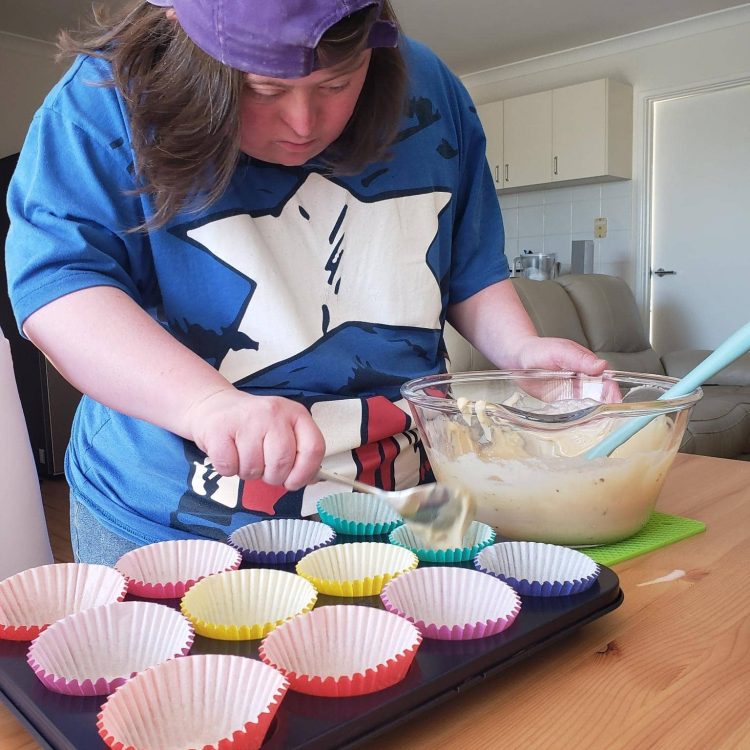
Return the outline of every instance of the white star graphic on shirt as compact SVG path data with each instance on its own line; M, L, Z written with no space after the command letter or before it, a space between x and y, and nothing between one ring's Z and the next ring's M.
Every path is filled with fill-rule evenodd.
M227 265L256 283L238 330L259 343L258 349L229 350L219 369L233 383L263 369L300 354L336 327L351 321L405 327L440 329L441 297L438 281L426 263L426 254L437 233L439 215L450 199L450 193L438 191L387 197L369 202L362 201L341 185L312 173L286 202L279 217L271 214L253 218L246 214L223 217L189 230L187 235Z

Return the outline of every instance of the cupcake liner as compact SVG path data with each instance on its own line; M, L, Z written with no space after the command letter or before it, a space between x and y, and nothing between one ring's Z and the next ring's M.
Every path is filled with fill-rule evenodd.
M493 543L496 537L494 529L486 524L474 520L468 528L462 540L462 547L450 548L432 548L426 547L424 541L406 525L401 526L393 530L388 537L391 544L399 545L414 552L421 561L445 564L457 563L472 560L481 549Z
M211 654L185 657L166 662L139 673L115 691L104 704L97 718L98 732L106 744L115 750L182 750L190 747L205 750L255 750L261 747L269 727L289 686L288 681L277 671L259 661L238 656Z
M318 500L317 511L322 521L340 533L352 536L377 536L387 534L404 523L403 518L382 498L374 494L351 492L345 492L326 496Z
M444 640L466 640L482 638L494 635L506 629L514 622L521 608L521 602L517 593L507 584L497 578L468 569L453 567L429 567L410 571L389 582L384 588L380 596L385 608L415 624L426 638Z
M232 546L219 541L193 539L189 540L173 540L155 543L135 549L125 554L114 565L128 580L128 590L131 594L146 598L160 599L179 598L195 583L207 576L224 571L237 569L241 562L241 553Z
M295 574L270 568L231 571L211 576L195 584L184 596L181 603L182 613L193 623L196 633L211 638L223 640L249 640L261 638L285 620L312 609L317 599L317 592L310 582Z
M33 640L52 623L74 613L105 604L123 600L127 591L127 581L119 572L107 566L83 563L61 563L41 566L25 570L0 582L0 638L10 640Z
M591 587L599 575L600 567L587 555L569 548L551 544L532 542L504 542L483 548L473 562L479 571L493 575L506 582L522 595L535 596L561 596L579 593Z
M194 640L192 625L177 611L156 603L133 601L114 603L89 609L68 616L54 623L32 642L27 655L27 661L45 687L57 693L85 696L108 694L138 672L165 661L188 653Z
M311 582L320 593L344 597L355 597L377 595L388 581L400 574L418 567L418 558L414 553L402 547L380 542L355 542L334 545L317 550L304 557L296 566L297 573Z
M333 543L337 535L329 525L315 521L303 519L282 518L266 520L246 525L234 531L228 538L229 544L239 549L245 561L255 564L272 565L294 564L310 552Z
M335 605L320 607L281 626L267 636L260 646L259 655L264 662L274 667L287 677L291 689L299 692L328 697L346 697L375 692L397 684L406 676L422 639L418 629L406 620L380 609L354 605Z

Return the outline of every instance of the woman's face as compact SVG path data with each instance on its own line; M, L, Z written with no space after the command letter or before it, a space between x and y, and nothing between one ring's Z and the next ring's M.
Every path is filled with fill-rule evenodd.
M267 162L296 167L322 152L339 137L351 117L366 77L372 51L367 50L354 58L334 66L317 70L305 77L296 79L279 79L246 73L246 83L241 102L241 150L250 156Z

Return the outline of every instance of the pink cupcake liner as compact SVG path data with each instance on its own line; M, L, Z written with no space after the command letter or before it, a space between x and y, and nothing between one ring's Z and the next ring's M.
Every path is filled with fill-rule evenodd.
M196 582L210 575L239 568L242 559L239 551L230 545L218 541L197 539L164 541L137 548L125 554L114 565L128 580L128 592L139 597L158 599L180 598Z
M244 560L252 564L275 566L294 564L308 553L333 543L336 537L335 531L324 523L306 519L281 518L266 520L246 525L235 530L228 538L228 543L240 551Z
M584 553L563 546L536 542L515 541L499 543L482 549L475 558L474 565L481 572L495 576L509 584L522 596L561 596L577 594L586 590L594 584L600 574L600 566Z
M188 653L194 640L193 628L187 619L175 610L156 603L130 601L100 606L70 615L52 624L32 642L27 655L27 661L39 679L49 690L64 694L84 696L108 694L138 672L165 661Z
M385 608L415 624L426 638L442 640L467 640L488 637L503 631L514 622L521 608L520 597L511 587L498 579L469 569L453 567L429 567L414 570L395 578L386 585L380 595Z
M31 568L14 575L0 582L0 638L21 641L34 639L52 623L74 613L105 604L123 600L127 591L127 581L119 572L107 566L82 563L59 563Z
M346 697L371 693L385 689L402 681L408 672L422 639L419 630L405 619L380 609L354 605L334 605L320 607L285 623L270 633L262 642L259 651L260 658L286 676L292 690L324 697Z
M231 655L208 654L184 657L168 661L139 673L116 690L105 702L97 718L98 733L112 750L184 750L191 747L206 750L256 750L261 747L270 725L290 684L279 672L257 660Z

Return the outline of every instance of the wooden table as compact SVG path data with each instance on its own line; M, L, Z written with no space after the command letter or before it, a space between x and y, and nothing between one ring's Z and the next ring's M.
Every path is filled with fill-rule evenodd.
M370 743L367 748L422 750L453 747L523 749L593 748L610 750L750 748L750 473L750 463L697 456L679 455L668 477L658 507L663 511L702 520L707 524L707 532L615 566L626 598L622 606L547 650L441 706L429 715L416 719ZM39 747L5 708L0 705L0 749L35 750ZM662 583L647 583L682 569L685 576Z

